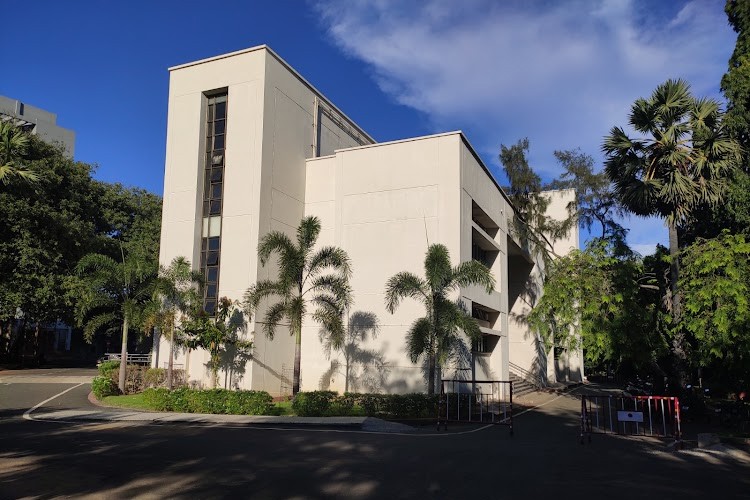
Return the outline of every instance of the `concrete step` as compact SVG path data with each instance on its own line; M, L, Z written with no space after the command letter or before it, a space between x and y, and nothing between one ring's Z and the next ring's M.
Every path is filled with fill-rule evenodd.
M511 372L509 375L510 380L513 382L513 393L514 397L519 397L536 391L539 389L535 385L528 381Z

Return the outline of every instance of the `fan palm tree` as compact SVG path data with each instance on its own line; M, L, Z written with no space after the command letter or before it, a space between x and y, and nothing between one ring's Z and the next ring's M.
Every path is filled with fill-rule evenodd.
M421 278L410 272L400 272L390 278L386 285L386 308L392 315L404 298L412 298L420 301L425 305L426 316L415 321L408 330L406 342L407 352L412 362L417 363L421 357L426 357L428 366L428 394L435 394L435 380L436 366L440 366L454 353L459 337L459 332L463 331L471 340L477 340L482 337L478 324L465 309L461 300L452 301L449 294L459 291L461 287L480 285L489 293L495 289L495 279L488 268L478 261L466 261L452 268L448 250L443 244L433 244L428 247L424 265L426 279Z
M149 262L133 256L125 257L123 252L123 258L119 262L106 255L98 254L88 254L81 259L77 266L77 272L80 278L79 296L76 306L76 316L78 323L84 327L84 336L90 340L97 332L104 331L111 333L121 326L122 338L121 360L118 385L121 391L125 393L125 381L127 361L127 342L130 328L142 324L146 307L153 294L156 275L156 267Z
M15 126L9 121L0 121L0 184L8 185L15 177L20 178L30 182L37 182L40 176L35 172L24 167L20 163L23 156L27 153L30 141L29 135L20 128Z
M300 382L300 365L302 325L310 304L316 308L311 317L330 333L335 347L339 348L344 343L345 331L342 319L343 312L349 305L352 296L349 281L351 270L349 258L345 251L337 247L327 246L315 251L314 247L321 229L318 217L310 216L303 219L297 229L296 242L280 231L272 231L262 238L258 247L258 254L261 264L265 265L273 254L278 255L278 280L262 280L247 290L244 299L246 313L253 314L263 299L277 299L266 309L262 330L268 338L273 339L276 328L282 321L287 321L290 333L295 339L295 351L292 395L298 394Z
M166 335L170 343L170 350L167 373L167 386L171 391L173 384L173 367L175 336L177 325L185 321L189 313L199 307L200 301L199 287L203 285L203 275L198 271L193 270L190 262L184 256L174 258L168 267L160 266L155 283L155 289L152 304L146 314L144 328L149 329L157 327Z
M606 156L605 170L614 184L615 192L626 209L639 216L659 216L664 218L669 229L671 298L670 305L673 318L678 321L680 316L680 303L678 289L679 268L678 257L679 249L678 228L699 204L716 205L721 201L728 184L728 177L738 161L740 149L737 143L730 139L725 129L719 104L713 99L695 98L691 94L689 84L682 80L669 80L657 87L648 99L640 98L633 103L629 117L630 124L641 137L631 138L620 127L614 127L605 138L602 149ZM673 350L678 362L684 366L687 356L685 335L677 331L673 343ZM678 377L684 376L684 369L678 369Z

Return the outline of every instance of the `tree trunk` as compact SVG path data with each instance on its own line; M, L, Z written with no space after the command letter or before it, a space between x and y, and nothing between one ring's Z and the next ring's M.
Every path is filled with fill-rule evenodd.
M125 316L122 329L122 337L121 360L120 366L118 386L121 392L125 395L126 383L127 357L128 338L129 318Z
M675 325L675 331L672 343L672 349L674 356L674 373L678 386L678 390L684 387L686 379L687 347L685 334L682 328L679 326L681 318L681 303L678 284L679 278L679 248L678 235L676 223L669 223L670 269L670 280L671 300L673 324Z
M428 360L428 395L435 395L435 371L436 359L435 361L436 356L431 353Z
M301 326L295 333L295 354L294 363L293 382L292 395L295 396L299 392L300 386L300 376L301 354Z
M170 344L168 364L167 382L168 390L172 391L173 387L173 369L174 347L174 327L170 325Z

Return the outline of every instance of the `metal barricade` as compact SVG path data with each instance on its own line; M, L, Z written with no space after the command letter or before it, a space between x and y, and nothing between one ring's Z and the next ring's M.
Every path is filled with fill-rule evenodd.
M681 440L681 423L679 398L669 396L617 396L581 395L580 442L584 444L585 436L591 443L591 434L595 432L602 433L614 433L622 435L640 435L664 437L673 437L678 444Z
M151 361L151 354L134 354L128 353L127 355L126 362L129 364L150 365ZM105 357L107 361L121 360L121 353L105 353Z
M511 437L513 433L513 381L476 380L442 379L438 406L437 427L439 432L441 424L446 431L448 421L455 422L483 423L509 426Z

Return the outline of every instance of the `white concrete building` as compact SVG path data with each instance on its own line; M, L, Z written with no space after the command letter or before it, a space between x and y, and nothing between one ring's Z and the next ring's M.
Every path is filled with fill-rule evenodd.
M301 390L330 389L343 391L348 373L350 391L421 392L427 387L422 368L410 362L404 350L404 333L415 319L424 315L423 305L407 299L392 316L384 309L385 280L404 269L423 276L423 262L428 243L443 243L456 263L474 258L487 262L497 280L497 289L491 295L477 288L461 289L460 296L478 319L486 337L463 360L445 369L443 375L466 378L506 380L511 374L550 382L561 376L580 381L583 375L580 353L566 355L555 364L536 337L516 318L530 307L525 297L528 278L538 274L539 266L507 230L514 208L461 131L379 144L267 47L261 46L171 68L163 215L160 262L166 265L176 256L186 256L207 274L206 305L210 310L219 296L237 300L258 280L275 277L274 265L260 266L256 250L260 237L275 229L293 234L303 216L317 215L323 224L319 245L336 245L347 251L353 264L354 305L349 318L377 322L377 331L356 347L361 355L346 368L342 355L327 356L318 337L319 326L308 320L302 331ZM275 395L290 393L294 351L293 339L280 326L272 342L256 331L254 317L246 329L255 342L252 360L226 368L220 377L223 386L263 390ZM178 352L175 362L186 369L191 380L208 383L207 352ZM571 193L553 193L552 209L562 217ZM165 367L169 350L164 340L155 347L154 365ZM578 231L556 244L558 254L578 246Z

